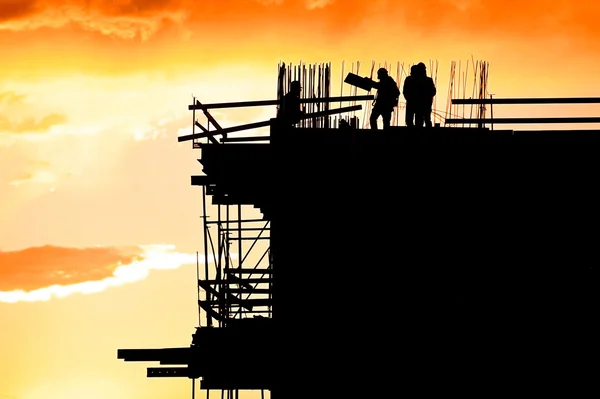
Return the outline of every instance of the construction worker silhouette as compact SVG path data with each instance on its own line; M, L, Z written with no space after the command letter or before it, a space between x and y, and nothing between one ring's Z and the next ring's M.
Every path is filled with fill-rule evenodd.
M414 88L415 98L414 96L415 124L416 127L422 127L424 123L426 127L432 127L431 115L432 111L433 99L436 94L436 88L432 78L427 76L426 67L422 62L416 65L416 70L417 74L414 82L415 90Z
M406 107L405 122L408 127L413 127L414 125L416 102L416 95L415 91L416 89L415 80L418 79L418 65L413 65L410 70L410 75L406 77L404 81L402 93L406 100Z
M284 95L283 101L281 106L279 110L278 117L285 121L286 125L288 123L293 126L301 121L301 117L304 113L304 109L301 105L300 100L300 96L302 88L299 81L292 81L290 87L290 91Z
M377 130L377 119L381 116L382 118L384 130L390 127L391 118L393 110L398 104L398 99L400 92L396 83L393 78L388 75L388 71L384 68L380 68L377 72L377 76L380 82L373 82L373 87L377 88L377 92L370 118L370 123L371 129Z

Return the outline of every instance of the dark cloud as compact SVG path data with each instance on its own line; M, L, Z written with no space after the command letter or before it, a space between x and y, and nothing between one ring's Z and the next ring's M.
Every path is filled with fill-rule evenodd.
M0 22L3 21L16 19L33 15L36 11L35 0L0 0Z

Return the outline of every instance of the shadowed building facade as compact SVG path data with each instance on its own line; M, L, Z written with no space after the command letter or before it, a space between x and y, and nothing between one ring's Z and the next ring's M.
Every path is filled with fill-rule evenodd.
M509 391L525 384L530 388L575 371L584 372L585 349L579 347L594 330L592 313L598 311L595 266L597 259L592 231L598 223L598 197L594 183L600 164L596 155L600 142L595 134L492 131L485 129L441 128L423 129L393 128L388 131L281 128L274 119L269 144L243 143L201 145L204 176L192 178L193 183L212 187L213 202L241 203L257 206L270 223L270 261L268 306L272 308L271 318L231 321L225 328L199 328L198 347L171 364L188 364L205 389L269 389L277 399L407 393L452 393ZM122 351L124 360L159 360L151 356L134 358ZM248 345L228 344L237 340Z

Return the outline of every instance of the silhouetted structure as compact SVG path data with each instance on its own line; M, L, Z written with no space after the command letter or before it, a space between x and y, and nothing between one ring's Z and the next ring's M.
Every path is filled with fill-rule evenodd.
M392 127L383 131L290 126L272 118L267 143L199 142L203 175L192 176L192 184L202 186L205 258L214 259L198 282L203 319L189 348L119 350L118 357L128 361L155 361L180 367L148 368L148 376L202 378L202 390L227 390L231 399L239 389L268 389L274 398L320 398L395 395L400 392L438 395L556 389L549 381L570 381L573 371L584 377L598 304L595 237L588 232L600 223L599 196L594 183L600 168L600 131L519 131L482 128L424 128ZM219 136L219 129L209 135L204 131L178 139L182 141ZM242 207L258 208L262 218L244 218ZM217 208L217 220L208 219L208 197ZM255 262L249 263L249 253L263 243ZM580 380L576 384L596 390L594 381ZM207 113L211 104L189 106ZM488 100L474 99L461 101L477 105ZM313 101L332 102L331 97Z

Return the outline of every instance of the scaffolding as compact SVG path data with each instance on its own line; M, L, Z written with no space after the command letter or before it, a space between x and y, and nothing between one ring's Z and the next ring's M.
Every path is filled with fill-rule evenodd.
M207 176L216 176L209 169L214 162L206 152L201 161L205 175L192 177L192 184L202 186L202 208L204 257L212 262L205 262L203 271L198 264L198 284L199 326L191 344L199 346L210 344L203 332L214 327L226 329L241 323L260 323L267 328L272 317L274 269L270 246L270 229L269 210L260 206L262 193L260 186L243 184L243 178L230 185L218 184ZM278 112L284 95L289 91L292 80L300 81L303 89L301 97L308 117L301 120L297 127L306 128L329 128L332 123L330 106L331 96L331 67L329 63L308 65L301 63L297 65L280 63L278 69L276 108ZM267 375L264 386L248 386L235 389L221 389L221 396L230 399L238 398L241 390L248 388L260 389L263 399L270 389ZM207 128L201 130L205 133L211 131L211 124L216 134L222 129L210 114L208 105L201 108L206 118ZM228 151L218 155L222 164L228 164L224 157L232 156L238 160L238 156L230 154L236 144L226 144ZM206 144L218 151L213 140L207 136L211 144L201 142L202 138L193 140L193 148L202 148ZM245 142L250 138L228 138L225 133L221 139L222 143ZM273 105L272 101L240 103L240 106ZM227 175L229 182L236 171L222 172ZM201 126L193 114L194 126ZM208 399L209 386L200 386L206 389Z
M269 221L255 216L257 210L251 208L255 199L250 195L225 189L211 181L205 176L192 176L192 185L202 186L202 207L204 259L211 260L204 263L203 271L198 265L198 297L200 326L225 328L232 319L242 319L248 317L271 317L271 277L273 272L269 246ZM210 220L210 214L216 215L216 220Z

